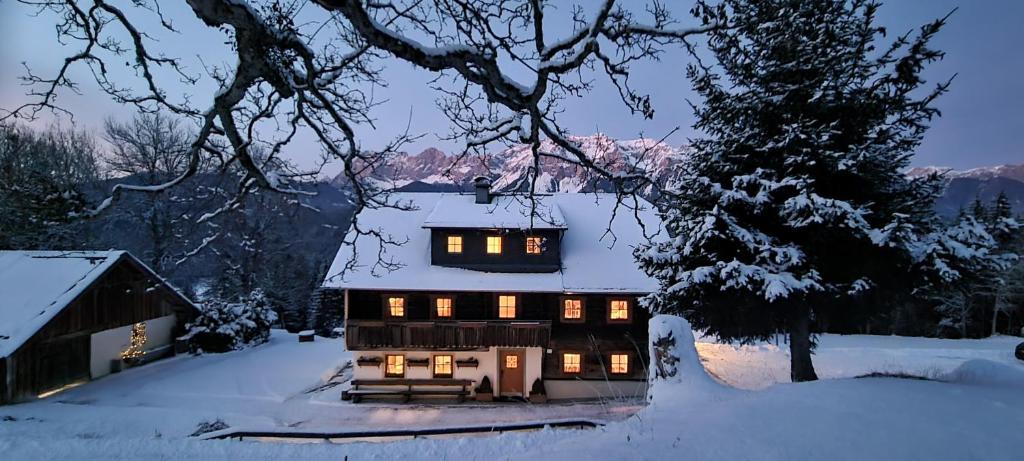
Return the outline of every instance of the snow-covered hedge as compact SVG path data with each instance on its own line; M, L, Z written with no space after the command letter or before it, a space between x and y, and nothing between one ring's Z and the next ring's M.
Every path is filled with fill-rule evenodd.
M695 341L690 324L681 317L663 314L654 316L649 322L650 346L650 391L647 397L652 404L658 401L669 401L684 394L704 394L718 392L725 388L708 374L700 360L695 345Z
M200 314L187 326L188 332L184 337L189 343L190 350L194 352L224 352L264 343L269 339L271 326L277 319L277 315L272 309L262 290L258 289L238 302L227 302L219 300L211 300L203 304Z

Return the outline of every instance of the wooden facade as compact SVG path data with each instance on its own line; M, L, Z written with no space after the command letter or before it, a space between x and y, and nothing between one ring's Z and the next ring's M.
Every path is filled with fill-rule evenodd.
M349 320L346 325L345 333L349 350L397 349L438 350L472 350L490 347L548 347L550 339L551 325L549 321L453 321L406 322Z
M403 291L349 290L345 341L349 350L397 349L402 350L468 350L491 347L544 347L543 379L559 380L643 380L648 360L647 351L649 312L637 306L638 294L499 293L493 292L453 292L443 293ZM517 301L517 315L515 319L498 319L497 296L515 294ZM431 312L434 308L433 300L440 296L453 299L452 318L440 320ZM612 321L609 317L609 305L612 300L628 301L630 312L628 321ZM579 373L563 373L561 358L564 352L581 353L581 369ZM630 365L626 374L609 374L610 357L612 353L628 355ZM562 309L567 298L581 300L581 319L563 319ZM387 301L388 297L401 297L404 301L404 318L392 318L387 315Z
M123 255L119 260L9 356L0 358L0 379L0 396L0 403L14 402L33 398L41 393L90 378L90 336L95 333L173 314L177 316L177 334L183 333L184 324L194 313L191 303L168 287L146 268L129 256Z
M540 229L529 232L517 230L459 229L431 229L431 263L438 266L455 267L488 272L555 272L560 269L561 231L556 229ZM502 252L498 254L487 254L486 249L486 240L488 236L502 236ZM452 253L448 251L447 240L448 236L459 236L462 240L462 252ZM541 252L534 254L527 253L527 237L536 237L541 239Z

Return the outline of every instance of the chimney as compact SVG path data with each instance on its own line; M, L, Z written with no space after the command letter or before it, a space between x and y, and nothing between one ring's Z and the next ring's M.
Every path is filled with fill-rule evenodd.
M491 196L490 191L491 183L490 179L485 176L478 176L474 178L474 183L476 198L474 203L481 204L487 204L491 202Z

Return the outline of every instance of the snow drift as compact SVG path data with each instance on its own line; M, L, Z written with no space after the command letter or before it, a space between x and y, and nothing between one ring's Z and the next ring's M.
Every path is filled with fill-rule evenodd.
M942 381L953 383L1014 387L1024 389L1024 371L1005 364L985 359L973 359L965 362L942 377Z

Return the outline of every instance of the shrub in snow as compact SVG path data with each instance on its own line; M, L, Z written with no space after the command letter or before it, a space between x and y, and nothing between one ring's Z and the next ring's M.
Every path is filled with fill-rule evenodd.
M226 424L223 420L217 418L217 420L210 422L205 421L198 424L196 431L189 435L192 437L202 436L201 435L226 429L228 429L230 426Z
M187 325L188 333L183 337L188 341L190 350L194 352L224 352L266 342L269 338L271 325L277 320L277 316L261 290L257 289L247 297L237 302L227 302L219 300L212 300L205 303L199 315Z
M681 317L669 315L657 315L649 320L650 348L650 391L648 395L649 401L670 399L682 392L712 392L720 390L724 387L710 377L704 368L697 353L691 327L687 321ZM664 394L672 394L664 398Z
M493 393L492 385L488 376L484 376L481 381L479 386L475 390L476 395L476 399L482 401L488 401L492 399Z

